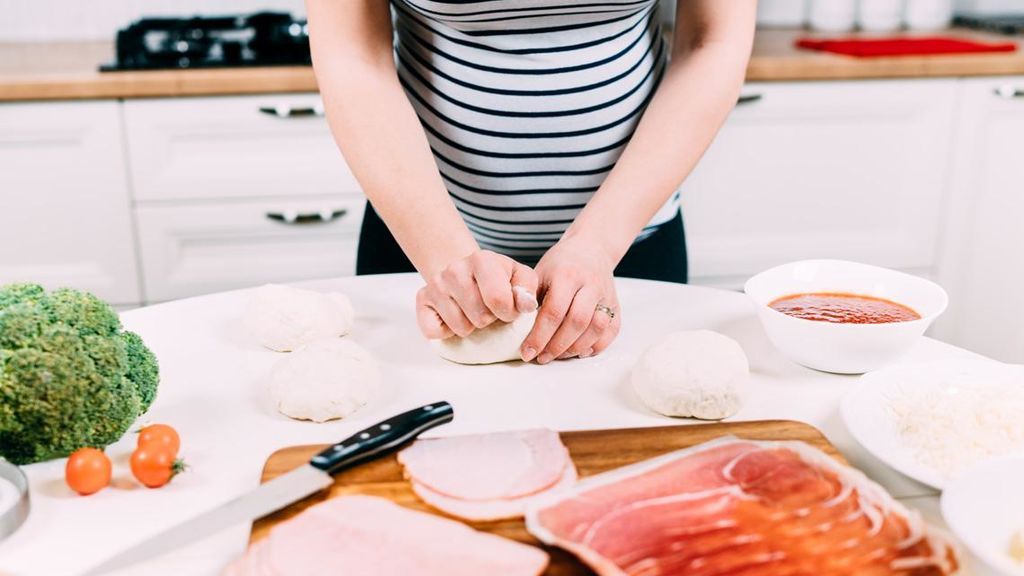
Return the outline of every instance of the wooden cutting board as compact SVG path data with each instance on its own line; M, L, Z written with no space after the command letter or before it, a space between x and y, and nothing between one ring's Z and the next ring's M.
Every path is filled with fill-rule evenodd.
M674 426L666 427L570 432L561 432L561 438L569 450L582 478L708 441L726 435L755 440L800 440L820 449L845 463L844 459L819 430L807 424L793 421L755 421L749 422ZM417 498L404 478L395 454L340 473L330 489L256 521L253 526L250 543L263 538L274 525L329 497L351 494L362 494L384 497L409 508L441 514L431 509ZM591 575L591 571L565 551L544 546L527 533L521 519L470 523L474 528L545 548L552 558L546 576L566 576ZM311 445L285 448L271 455L263 469L262 482L266 482L306 463L326 446Z

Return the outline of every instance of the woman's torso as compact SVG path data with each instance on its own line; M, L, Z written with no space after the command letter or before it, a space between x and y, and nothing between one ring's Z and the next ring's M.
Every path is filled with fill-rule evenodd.
M668 54L656 13L658 0L580 1L552 0L483 0L472 2L394 0L398 75L425 129L447 189L481 247L531 262L556 242L608 174L632 134L663 73ZM649 229L672 218L678 208L675 196L651 222Z

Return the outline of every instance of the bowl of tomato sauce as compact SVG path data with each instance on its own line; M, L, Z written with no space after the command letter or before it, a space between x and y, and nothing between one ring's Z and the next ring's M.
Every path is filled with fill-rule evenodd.
M842 260L805 260L782 265L765 271L747 281L745 291L755 303L760 320L770 340L793 361L816 370L845 374L858 374L877 369L896 360L909 350L947 306L949 297L941 286L924 278L886 268Z

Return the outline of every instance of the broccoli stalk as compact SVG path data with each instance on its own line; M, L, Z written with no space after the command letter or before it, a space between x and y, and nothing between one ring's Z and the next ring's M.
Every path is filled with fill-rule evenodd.
M32 284L0 285L0 455L17 464L31 463L65 456L84 446L102 448L118 440L150 405L155 397L158 383L157 359L137 335L123 330L117 314L110 306L91 294L69 289L60 289L47 293L42 287Z

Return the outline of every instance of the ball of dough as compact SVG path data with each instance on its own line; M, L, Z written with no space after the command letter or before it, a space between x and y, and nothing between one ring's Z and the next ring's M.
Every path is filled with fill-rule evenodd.
M691 417L708 420L719 420L733 415L740 409L742 402L740 391L749 377L749 363L739 343L726 336L709 330L698 330L673 333L644 352L631 372L632 385L640 398L652 410L668 416Z
M348 298L342 293L326 293L280 285L269 284L254 290L245 319L245 324L263 346L279 352L292 351L308 343L325 338L342 336L348 333L353 323L354 311Z
M381 380L378 364L369 351L348 339L330 338L308 344L282 359L271 373L269 390L273 401L280 412L292 418L320 422L346 417L367 403Z
M528 334L532 331L537 312L521 313L512 323L497 321L482 329L475 330L468 336L463 338L454 336L435 342L436 351L444 359L461 364L489 364L521 359L520 347Z

